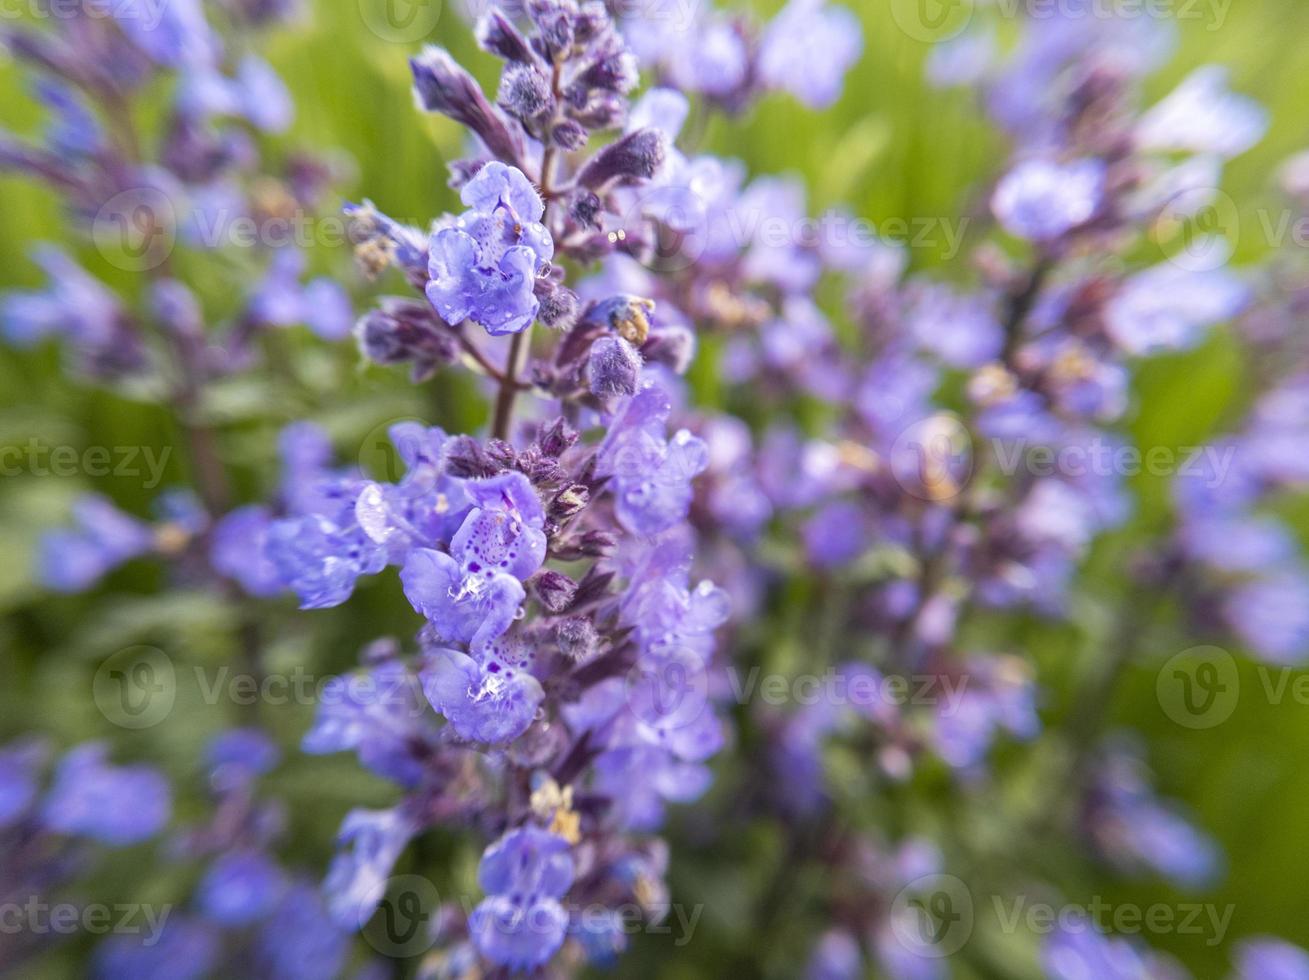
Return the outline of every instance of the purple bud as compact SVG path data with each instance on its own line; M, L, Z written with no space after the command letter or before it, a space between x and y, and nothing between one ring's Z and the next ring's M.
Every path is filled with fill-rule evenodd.
M480 444L473 438L466 436L460 436L451 440L447 449L446 468L450 475L463 479L473 479L493 476L501 472L501 467L492 461Z
M202 341L204 336L203 315L197 300L189 288L177 280L169 279L158 282L152 289L151 304L156 320L175 336L195 341Z
M576 121L571 119L565 119L555 126L551 132L551 138L555 144L566 150L574 151L582 148L588 140L588 134L586 128Z
M555 545L552 550L553 556L565 561L578 560L584 558L598 558L610 556L617 549L617 537L608 531L593 530L565 543Z
M527 4L527 13L537 28L539 33L536 39L544 54L549 60L554 61L559 54L571 48L574 42L574 17L576 13L576 6L567 0L530 0Z
M556 629L556 638L561 652L576 663L585 663L593 657L599 645L599 638L594 626L589 620L579 617L572 617L560 623Z
M593 89L601 89L625 94L631 91L639 81L639 73L634 56L624 49L607 54L598 59L582 73L577 83Z
M578 180L580 184L593 190L598 190L615 180L627 183L652 178L662 166L666 155L664 136L660 131L653 129L642 129L628 134L603 149L588 162L579 175Z
M685 373L694 357L696 348L695 334L683 325L676 324L662 327L651 333L647 342L640 349L642 356L649 362L663 364L677 374Z
M566 93L568 103L571 107L569 114L582 125L592 130L606 130L618 127L625 118L629 102L626 97L616 92L606 91L591 91L574 88Z
M553 570L544 570L532 579L532 583L538 598L544 608L551 613L557 614L562 612L572 604L577 592L577 585L570 577Z
M502 73L497 98L498 103L506 112L525 123L553 112L555 103L549 78L534 65L521 63L509 63Z
M537 438L537 443L540 451L543 455L553 458L557 458L574 445L579 437L577 432L561 417L556 419L543 428Z
M422 109L443 114L466 126L479 136L494 156L516 164L522 153L521 141L485 97L477 82L442 47L426 46L420 55L410 60L416 99Z
M527 63L535 60L525 38L500 10L494 9L485 15L477 25L476 33L477 41L483 49L508 61Z
M574 516L586 507L590 499L590 491L584 484L573 484L560 491L550 503L548 509L549 516L557 522L563 522Z
M354 330L360 351L365 358L377 364L390 365L413 361L428 366L453 363L458 357L457 346L447 327L436 316L429 304L392 297L382 297L379 308L371 311L359 320Z
M572 198L569 209L570 216L581 225L594 228L600 228L598 218L602 208L602 204L598 196L589 191L579 190Z
M579 300L576 293L566 287L548 280L538 279L534 285L536 295L540 303L537 318L542 324L553 329L570 329L576 321L579 313Z
M591 345L588 369L591 392L599 397L631 395L635 393L642 363L639 353L623 338L615 336L603 336Z

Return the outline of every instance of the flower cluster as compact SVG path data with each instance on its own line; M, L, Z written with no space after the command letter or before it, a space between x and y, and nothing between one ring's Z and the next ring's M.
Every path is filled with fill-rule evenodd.
M72 374L122 398L164 404L186 443L189 483L142 506L88 493L38 546L38 579L64 597L132 579L138 558L231 629L182 621L211 664L229 655L256 687L279 665L329 665L287 759L279 740L296 722L257 710L207 726L203 761L175 782L92 741L67 751L44 789L48 744L23 738L0 749L1 893L47 896L88 880L102 848L155 846L180 908L154 937L109 936L92 953L97 976L337 977L355 970L409 870L446 900L423 914L421 976L569 976L617 962L637 922L654 931L726 861L740 925L788 947L768 968L829 980L946 978L956 895L1070 894L1093 873L1201 892L1223 876L1222 849L1157 787L1146 749L1109 725L1113 692L1160 636L1224 642L1279 666L1309 658L1309 576L1286 499L1306 486L1309 354L1300 336L1309 272L1294 254L1243 267L1209 221L1226 165L1261 141L1269 115L1213 65L1197 68L1158 101L1144 95L1174 40L1161 20L1074 3L1001 29L985 8L926 60L929 84L973 94L1008 146L983 183L961 261L934 272L838 207L815 217L799 178L762 174L697 146L709 111L737 118L766 92L787 91L812 109L834 104L863 45L854 13L818 0L791 0L767 23L712 8L550 0L494 5L475 21L475 44L498 64L493 93L445 48L426 45L408 61L416 109L458 126L449 211L413 225L364 198L343 208L359 271L381 290L362 309L295 244L226 249L221 229L240 216L259 223L314 209L338 171L314 156L270 151L292 121L289 93L251 43L299 5L265 0L171 0L145 18L139 4L92 5L4 35L49 123L38 138L0 134L0 167L50 184L104 262L49 244L32 253L47 282L0 297L3 338L24 351L58 340ZM1221 334L1248 371L1254 393L1153 501L1123 462L1149 455L1136 420L1141 376L1160 355L1193 356ZM1029 955L1048 978L1185 976L1180 965L1142 944L1063 915ZM1260 936L1234 948L1236 977L1309 977L1309 953ZM339 452L382 414L395 472ZM461 400L458 420L398 421L397 394ZM368 780L298 779L282 800L275 777L303 760ZM336 391L366 371L385 408L341 404ZM1295 157L1281 173L1289 198L1309 209L1309 163ZM0 969L42 951L34 936L0 943ZM299 832L319 803L338 829L333 844ZM1000 972L981 942L962 955L971 974ZM278 432L279 477L251 447ZM134 289L92 271L106 264L143 279ZM759 973L764 952L747 949L740 969Z

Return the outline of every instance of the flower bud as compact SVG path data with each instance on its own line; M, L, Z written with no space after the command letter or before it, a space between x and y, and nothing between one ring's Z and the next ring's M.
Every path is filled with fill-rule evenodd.
M543 607L548 611L556 614L562 612L572 604L577 592L577 585L571 578L555 570L545 570L533 578L532 582L537 596Z
M504 120L487 100L473 77L442 48L428 45L420 55L411 60L416 101L426 111L439 112L466 126L479 136L494 156L512 163L520 159L522 151L520 141L510 130Z
M629 182L651 179L662 167L666 154L664 135L656 129L642 129L626 135L598 152L584 167L578 177L579 184L596 191L614 181Z
M476 29L476 36L479 46L488 52L508 61L526 63L532 62L534 58L526 39L499 9L492 9L479 22Z
M506 112L525 123L553 112L555 103L549 79L534 64L510 63L502 72L497 99L498 103Z
M615 336L603 336L591 345L588 367L589 380L592 393L599 397L632 395L636 390L642 364L641 355L623 338Z

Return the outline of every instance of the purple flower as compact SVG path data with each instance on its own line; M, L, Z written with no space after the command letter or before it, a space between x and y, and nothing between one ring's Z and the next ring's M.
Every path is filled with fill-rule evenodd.
M600 451L599 471L612 477L611 487L619 520L628 531L638 534L655 534L668 529L685 518L692 498L692 480L708 466L708 452L704 442L683 429L669 441L664 434L671 407L667 392L651 382L633 396L619 412Z
M237 849L220 855L210 866L200 883L197 896L198 906L209 919L225 926L240 926L265 918L277 901L285 883L282 871L266 854L256 850Z
M983 297L956 293L945 285L925 284L918 290L909 315L908 331L921 347L932 352L946 364L955 367L977 367L998 359L1003 345L1002 328Z
M862 52L862 29L859 19L850 11L842 7L828 7L823 0L790 0L769 25L763 36L758 56L758 70L765 83L774 88L787 90L811 108L820 109L831 105L839 97L845 74Z
M1021 164L1000 180L992 199L992 209L1002 226L1013 235L1039 242L1051 241L1090 219L1099 208L1104 182L1104 166L1099 160L1081 160L1062 165L1037 158Z
M1040 732L1040 724L1036 712L1032 679L1021 662L1010 657L972 657L964 666L956 683L960 685L955 698L946 697L937 708L935 726L936 750L946 762L959 769L971 769L982 763L997 734L1004 730L1018 739L1030 740Z
M494 335L520 332L532 324L540 305L533 288L536 276L547 268L555 250L549 231L540 223L545 207L535 189L520 170L494 160L483 167L461 190L461 199L468 209L453 226L437 230L431 238L427 297L445 321L455 324L469 318Z
M0 830L12 825L27 812L35 800L39 789L37 771L45 755L45 748L38 742L15 742L0 750Z
M1215 155L1225 158L1234 157L1246 151L1262 138L1269 125L1269 114L1254 101L1232 93L1227 89L1228 69L1217 65L1207 65L1194 70L1167 96L1142 117L1136 128L1136 145L1145 150L1182 151Z
M240 774L241 778L248 779L267 773L277 766L281 756L277 747L264 732L256 728L234 728L213 737L206 748L205 761L217 779L220 774Z
M510 643L493 644L475 659L458 651L447 649L437 651L423 673L424 689L431 704L445 716L460 736L471 741L496 744L512 741L529 727L545 695L540 683L527 669L527 660ZM498 651L513 651L509 657Z
M806 980L856 980L862 974L862 960L858 943L852 935L844 929L833 928L823 934L811 955L806 972Z
M332 861L324 886L330 919L345 929L357 929L367 922L384 895L386 882L397 859L419 828L412 818L400 809L372 810L356 808L347 813L337 838L338 851Z
M1137 947L1127 940L1107 936L1089 921L1068 923L1061 922L1060 927L1045 941L1041 954L1043 968L1049 980L1083 980L1093 977L1097 980L1165 980L1170 974L1159 968Z
M264 923L257 940L257 948L261 961L267 965L268 975L289 980L317 980L321 978L339 976L350 944L350 933L339 928L330 918L321 894L309 884L297 883L285 891L272 914Z
M250 301L249 315L261 324L278 327L287 327L299 324L308 325L320 338L330 341L342 340L349 335L355 323L350 297L338 283L326 278L315 279L303 285L300 281L306 264L304 254L294 247L283 247L276 252L263 280L257 287Z
M469 931L480 953L495 964L517 970L531 970L544 964L561 947L567 931L568 915L560 901L573 882L574 866L566 839L531 826L512 830L484 852L478 871L479 883L487 895L469 917Z
M155 536L149 525L121 512L108 500L98 495L85 495L76 502L73 509L75 529L48 532L42 539L39 558L40 578L48 587L61 592L78 592L90 587L106 574L127 561L151 551Z
M1105 313L1107 331L1111 339L1129 354L1148 354L1163 350L1188 348L1198 342L1204 329L1235 316L1249 301L1249 289L1242 281L1224 270L1191 271L1178 265L1162 264L1131 276L1109 303Z
M425 723L426 710L416 697L413 675L399 662L387 661L366 672L331 679L323 688L313 725L303 738L300 748L308 754L322 754L343 751L356 751L362 764L371 771L405 786L416 786L422 779L424 756L430 749L430 726Z
M805 523L802 531L806 552L812 564L819 569L834 569L851 563L862 554L868 545L866 524L863 511L858 505L846 501L837 501L824 506Z
M39 245L34 249L33 258L46 274L50 286L42 292L12 292L5 296L0 315L5 338L16 347L30 347L48 335L60 335L79 347L94 351L108 347L122 337L123 314L118 299L100 282L83 269L61 249L51 245Z
M39 79L33 87L34 93L53 115L45 135L47 145L59 155L69 157L92 156L103 146L103 132L95 115L75 89L61 82L50 79Z
M220 956L220 935L205 923L184 918L179 914L170 916L160 931L143 930L140 934L121 934L113 936L101 943L95 953L93 975L97 980L198 980L209 975L217 967Z
M1156 797L1141 763L1131 751L1119 748L1113 750L1102 766L1093 788L1088 821L1093 839L1100 852L1111 862L1129 872L1152 871L1183 887L1198 888L1211 884L1221 870L1221 853L1214 841L1198 830L1173 808Z
M525 597L525 591L521 583L511 575L493 568L480 568L475 572L468 572L450 555L429 549L417 549L409 556L401 572L405 595L416 610L434 624L441 635L451 642L478 643L496 638L508 629Z
M444 638L452 642L484 644L501 635L509 627L525 595L521 583L539 568L545 556L544 511L533 487L521 473L511 472L487 479L467 481L463 487L473 505L451 542L449 554L422 548L410 554L401 573L406 595L415 609L430 619Z
M270 597L282 592L285 586L278 568L267 556L266 549L268 534L273 518L268 508L256 505L237 509L226 515L215 525L210 542L210 561L215 570L239 583L248 594L258 597Z
M57 833L88 837L113 846L131 845L150 838L161 830L169 818L172 798L168 783L161 773L147 766L116 767L108 763L106 746L89 742L70 751L61 762L56 772L55 781L42 806L42 819L48 828Z
M634 17L628 23L626 31L628 40L639 57L649 63L663 63L671 81L682 90L703 93L710 97L728 101L743 88L750 70L750 59L746 41L737 26L725 18L717 16L698 18L693 22L679 21L679 14L669 9L657 18Z
M1243 941L1238 946L1235 957L1236 975L1235 980L1309 980L1309 953L1294 944L1270 937L1260 937Z
M359 577L379 573L387 562L387 551L371 538L355 523L338 523L323 515L313 514L276 521L269 527L266 553L276 567L283 581L299 596L302 609L326 608L342 604L351 595Z
M1294 566L1252 580L1233 589L1223 604L1224 615L1237 635L1259 658L1274 663L1298 663L1309 655L1309 572Z
M367 484L355 504L355 518L374 541L386 546L392 562L401 564L414 547L446 547L464 523L471 505L464 481L446 473L446 451L450 441L440 428L426 428L416 423L400 423L389 430L389 438L406 467L406 473L399 484Z
M122 30L146 55L164 66L189 69L202 68L212 63L218 55L218 42L211 32L200 0L172 0L158 7L147 0L129 0L108 6Z

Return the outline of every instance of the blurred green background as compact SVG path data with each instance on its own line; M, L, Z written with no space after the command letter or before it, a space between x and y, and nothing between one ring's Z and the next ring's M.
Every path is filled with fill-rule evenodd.
M223 598L200 591L159 598L160 573L133 565L92 596L51 600L30 582L31 549L39 528L62 521L71 497L91 487L142 514L155 492L128 478L0 477L0 611L0 739L35 727L61 742L111 735L131 753L160 760L184 781L204 735L241 718L241 709L207 706L183 679L178 708L164 725L137 736L112 729L90 701L90 678L102 657L134 642L158 645L178 662L215 672L236 661L231 609ZM922 80L926 45L898 30L887 0L857 0L865 25L865 52L836 107L818 115L778 96L738 119L713 118L703 131L702 148L742 157L752 173L795 172L809 185L812 213L841 202L871 220L953 217L976 207L975 190L1002 166L1005 148L964 91L932 91ZM1301 829L1309 822L1309 782L1296 775L1309 746L1309 711L1291 702L1268 705L1255 667L1242 659L1242 700L1231 720L1209 731L1184 730L1164 716L1155 697L1155 669L1179 648L1180 630L1168 618L1141 636L1141 660L1121 688L1111 716L1144 732L1162 793L1184 799L1227 852L1226 881L1203 900L1235 906L1231 935L1272 932L1309 946L1302 894L1309 870ZM420 115L412 106L406 58L419 44L390 42L368 29L364 15L373 0L316 0L304 27L274 34L268 56L293 90L298 114L289 143L337 148L354 163L340 197L368 197L396 218L422 223L453 205L443 164L459 152L462 134L453 123ZM221 384L205 406L224 431L223 449L246 501L266 497L275 482L275 430L284 422L307 416L328 425L349 463L357 453L371 466L379 425L416 415L458 432L485 419L465 380L444 375L417 389L396 373L361 368L351 349L330 351L296 331L279 339L277 376ZM1258 210L1275 205L1271 174L1283 158L1309 144L1303 47L1309 35L1309 5L1297 0L1233 3L1223 16L1183 21L1179 55L1149 85L1160 96L1194 65L1212 61L1231 66L1233 88L1258 97L1273 113L1265 142L1230 165L1224 187L1242 211L1236 262L1253 261L1267 251ZM178 436L167 413L128 393L86 388L63 376L56 351L0 352L0 445L175 446ZM680 900L707 902L703 930L685 957L657 945L634 971L669 977L704 975L704 963L727 962L752 942L776 947L778 975L787 975L815 932L802 911L765 937L748 933L748 897L779 842L765 828L675 864L672 881ZM1002 641L1033 656L1051 690L1046 715L1056 721L1076 700L1077 681L1105 655L1112 608L1124 599L1123 555L1143 530L1160 527L1166 499L1162 485L1142 477L1138 521L1096 550L1074 628L1028 624ZM1140 371L1131 428L1141 446L1192 446L1237 419L1248 395L1236 346L1221 336L1194 353L1153 362ZM304 616L285 604L269 629L271 662L320 673L347 669L361 645L382 632L405 636L415 625L394 581L370 583L347 608ZM293 854L323 855L347 806L388 801L390 788L360 773L352 758L299 759L277 778L291 806ZM66 239L55 197L26 180L0 179L0 288L34 285L38 276L25 255L33 239ZM230 312L253 272L240 256L184 263L215 318ZM1107 877L1068 891L1072 901L1179 901L1188 898L1154 885L1127 886ZM0 65L0 124L30 133L40 119L12 66ZM447 9L429 39L450 48L492 86L495 62L471 48L468 26ZM1150 937L1205 978L1225 973L1226 954L1182 936ZM803 651L764 641L775 632L760 624L744 631L740 656L793 666ZM993 956L960 967L966 974L1028 976L1032 963L996 938ZM314 268L348 276L363 308L370 291L338 250L312 249ZM309 721L309 708L255 709L293 745ZM934 246L909 251L913 266L947 276L968 275ZM699 396L711 406L719 399L711 342L695 376ZM130 293L139 285L84 246L79 253L90 268ZM148 888L167 895L182 887L165 869L154 869ZM473 864L462 851L448 876L470 884ZM183 453L172 453L166 484L185 482ZM1038 774L1051 760L1013 763ZM704 828L682 827L693 840Z

